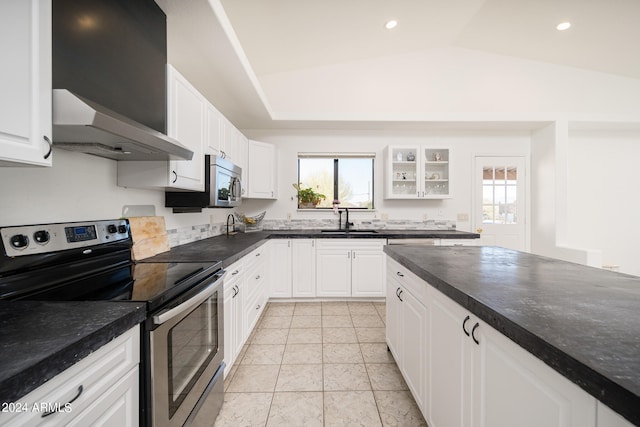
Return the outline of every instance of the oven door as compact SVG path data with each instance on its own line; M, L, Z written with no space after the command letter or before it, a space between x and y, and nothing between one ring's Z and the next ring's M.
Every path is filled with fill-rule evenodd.
M151 402L152 423L155 426L183 426L188 420L193 418L200 406L198 401L204 401L213 388L214 376L222 364L224 352L223 343L223 283L224 269L206 280L202 285L198 287L199 291L187 299L152 316L155 328L149 332L150 336ZM223 395L219 393L220 400Z

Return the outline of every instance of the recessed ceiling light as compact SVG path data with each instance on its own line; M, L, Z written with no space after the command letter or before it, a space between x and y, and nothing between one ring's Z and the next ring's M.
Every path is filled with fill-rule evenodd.
M396 20L390 20L386 22L385 27L387 29L392 29L396 27L398 23Z
M557 25L557 30L562 31L569 29L571 27L571 23L569 22L563 22Z

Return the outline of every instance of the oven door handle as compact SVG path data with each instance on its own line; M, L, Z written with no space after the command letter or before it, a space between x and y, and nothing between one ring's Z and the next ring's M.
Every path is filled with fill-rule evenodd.
M153 316L153 321L155 325L160 325L185 312L207 300L210 296L214 294L216 290L219 286L220 282L226 274L226 270L223 269L213 276L214 281L203 290L196 295L173 308L163 311L158 314Z

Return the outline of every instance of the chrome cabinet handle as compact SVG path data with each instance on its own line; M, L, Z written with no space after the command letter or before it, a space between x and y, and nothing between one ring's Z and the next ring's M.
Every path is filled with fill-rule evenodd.
M77 390L77 394L69 401L63 405L60 406L65 408L67 404L68 405L72 403L79 398L83 391L83 385L80 385ZM56 413L58 411L54 410L53 410L45 412L41 415L41 419L51 415Z
M173 179L172 183L176 183L177 182L178 176L176 171L172 171L172 172L174 176L174 181Z
M259 280L261 276L259 275L258 274L255 278L255 280Z
M466 336L470 336L469 332L466 330L465 326L468 320L469 321L471 316L467 315L464 320L462 326L462 328Z
M239 270L235 270L232 274L233 275L237 275L239 272Z
M396 274L398 275L396 276L404 277L404 273L403 275L402 273L398 271Z
M262 305L257 305L256 310L259 310L261 306Z
M356 253L357 252L353 251L353 259L356 259Z
M396 295L399 299L400 298L399 295L399 293L401 289L399 286L396 291Z
M261 253L257 253L255 256L257 257L261 255Z
M48 159L50 156L52 152L52 143L49 137L45 135L44 134L43 138L46 143L47 141L48 147L48 152L44 155L44 159Z
M479 323L477 323L473 326L472 330L471 335L474 342L479 345L480 344L478 340L475 336L475 332L478 327L479 327Z
M399 300L403 302L404 301L401 297L401 294L405 291L401 290L400 291L398 295L398 298L401 299Z

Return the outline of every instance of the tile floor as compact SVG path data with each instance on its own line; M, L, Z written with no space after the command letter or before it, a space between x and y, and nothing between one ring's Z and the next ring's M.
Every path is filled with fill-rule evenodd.
M225 401L214 426L427 426L385 344L385 303L359 302L325 302L285 303L269 303L225 381Z

